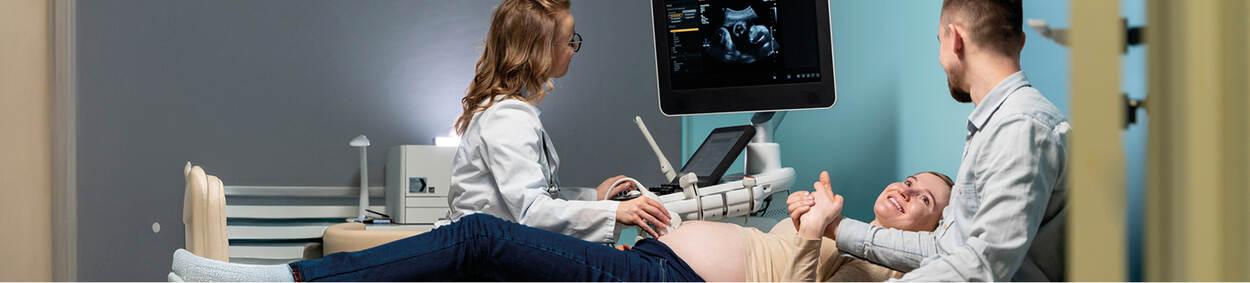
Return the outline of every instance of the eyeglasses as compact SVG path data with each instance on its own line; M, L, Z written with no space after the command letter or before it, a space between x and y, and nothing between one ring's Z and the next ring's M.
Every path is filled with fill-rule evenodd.
M575 32L571 41L566 44L570 47L573 48L575 53L579 51L581 46L582 46L583 40L581 35Z

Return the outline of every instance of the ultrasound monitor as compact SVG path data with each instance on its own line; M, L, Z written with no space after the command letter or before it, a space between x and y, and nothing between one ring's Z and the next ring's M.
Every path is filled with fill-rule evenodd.
M836 104L834 66L829 15L828 0L652 0L660 108L665 115L681 115L735 112L751 112L827 108Z

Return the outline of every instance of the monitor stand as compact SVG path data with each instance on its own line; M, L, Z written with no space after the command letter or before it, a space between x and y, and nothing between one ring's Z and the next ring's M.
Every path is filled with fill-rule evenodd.
M795 172L791 167L781 167L780 146L774 140L776 129L782 121L787 112L757 112L751 119L752 124L756 129L755 135L747 147L744 172L744 176L753 176L762 190L763 201L782 202L778 204L768 205L770 211L776 211L772 207L784 207L785 193L789 191L795 182ZM756 206L754 211L729 214L719 221L741 225L745 227L754 227L763 231L770 229L780 220L784 218L784 208L777 212L765 214L763 218L756 218L752 219L749 215L759 212L760 207ZM767 197L782 192L781 199L771 199Z
M758 186L762 187L764 196L767 197L777 193L788 192L794 184L796 179L795 169L788 167L782 167L780 145L774 141L776 131L787 112L756 112L751 120L752 125L756 127L756 132L751 142L747 145L744 172L744 176L753 176L757 181ZM786 198L784 193L781 199Z
M749 176L763 174L774 173L782 170L779 144L774 141L776 130L779 125L785 117L786 112L757 112L751 119L752 124L756 129L755 135L752 140L748 145L744 171L745 175ZM793 175L789 179L793 182Z

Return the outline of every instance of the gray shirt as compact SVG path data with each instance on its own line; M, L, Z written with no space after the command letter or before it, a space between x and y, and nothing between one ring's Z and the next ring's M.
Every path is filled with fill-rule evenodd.
M839 250L908 273L900 280L947 281L1058 281L1064 279L1064 230L1066 214L1066 142L1070 124L1060 111L1031 86L1023 72L1018 72L1001 81L973 111L968 120L968 131L962 160L950 198L937 229L932 232L914 232L878 227L847 218L840 222L836 239Z

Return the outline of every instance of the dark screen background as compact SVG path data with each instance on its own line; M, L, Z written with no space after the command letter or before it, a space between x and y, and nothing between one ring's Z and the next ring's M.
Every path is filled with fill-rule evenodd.
M681 18L672 18L668 27L670 31L698 27L699 31L670 32L669 40L672 71L670 78L672 90L809 82L820 82L819 46L817 41L815 3L811 1L793 0L768 1L764 0L746 1L742 0L666 1L671 14L682 13ZM704 43L721 24L722 7L740 8L744 3L752 7L760 19L755 23L761 25L771 25L772 34L777 42L777 53L751 63L728 63L710 55ZM772 12L771 6L776 6L775 16Z

